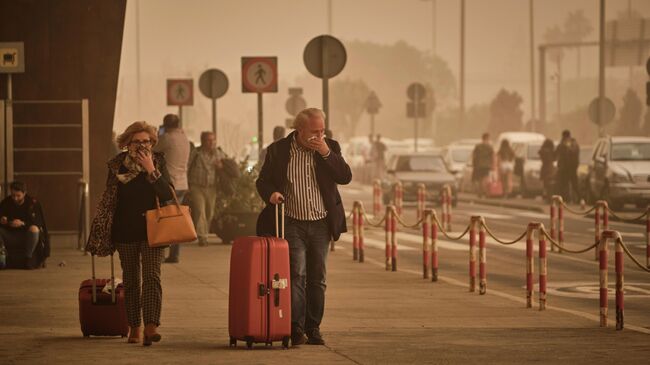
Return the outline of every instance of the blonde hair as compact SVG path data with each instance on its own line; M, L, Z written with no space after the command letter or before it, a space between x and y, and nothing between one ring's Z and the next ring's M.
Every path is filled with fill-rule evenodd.
M326 119L326 115L321 109L315 108L308 108L303 110L297 114L294 120L293 127L294 129L298 129L311 119L317 117L321 118L324 120Z
M136 121L127 127L123 133L118 136L116 140L119 148L123 149L128 146L131 141L134 134L142 132L146 132L149 134L151 142L151 147L155 146L158 140L157 128L151 125L144 121Z

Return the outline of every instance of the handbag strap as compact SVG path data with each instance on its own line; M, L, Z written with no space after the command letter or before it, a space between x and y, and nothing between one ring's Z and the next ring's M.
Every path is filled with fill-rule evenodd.
M175 204L177 207L179 215L180 214L182 214L180 203L176 194L175 189L171 188L171 184L170 187L170 189L172 193L173 198L174 198ZM157 211L158 211L158 215L161 216L162 214L161 208L158 196L156 195L155 199Z

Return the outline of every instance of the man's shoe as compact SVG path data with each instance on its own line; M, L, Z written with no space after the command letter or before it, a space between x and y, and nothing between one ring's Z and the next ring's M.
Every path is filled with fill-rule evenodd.
M127 342L130 343L139 343L141 339L140 338L140 326L136 327L130 327L129 335L128 338Z
M154 324L147 324L143 332L144 337L143 342L143 346L151 346L153 342L158 342L161 340L161 336L157 331L157 326Z
M297 346L306 343L307 339L305 336L304 332L300 330L293 332L291 336L291 340L292 346Z
M178 258L168 257L164 260L164 263L178 263L179 261L179 259Z
M314 328L316 329L309 330L308 329L307 334L308 340L307 338L307 343L311 345L325 345L325 343L318 328Z

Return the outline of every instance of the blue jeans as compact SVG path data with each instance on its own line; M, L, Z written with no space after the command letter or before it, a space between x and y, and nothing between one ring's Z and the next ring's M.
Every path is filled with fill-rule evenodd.
M169 254L169 258L175 259L178 260L180 252L180 245L176 244L171 244L170 247ZM187 191L188 190L176 190L176 194L179 202L182 204L185 195Z
M14 247L23 246L25 258L31 258L36 247L39 241L40 232L33 232L29 229L11 229L0 227L0 243L4 244L5 247Z
M319 328L324 312L326 284L326 263L331 235L328 228L326 219L315 221L301 221L286 217L285 236L289 244L290 252L291 291L292 301L292 333L297 330L308 331Z

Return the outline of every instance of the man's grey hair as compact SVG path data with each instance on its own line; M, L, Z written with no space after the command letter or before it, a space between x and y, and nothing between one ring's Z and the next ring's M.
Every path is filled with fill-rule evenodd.
M311 118L318 117L322 118L324 120L326 119L326 115L321 109L315 108L308 108L303 110L297 114L294 120L293 127L294 129L298 129L311 119Z

